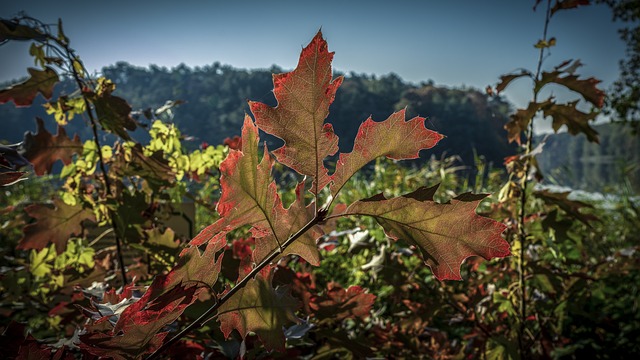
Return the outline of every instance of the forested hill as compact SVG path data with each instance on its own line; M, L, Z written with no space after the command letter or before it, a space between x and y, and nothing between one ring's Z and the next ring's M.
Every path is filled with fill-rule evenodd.
M407 83L394 74L379 77L350 73L345 76L345 81L338 91L335 101L331 107L328 121L332 123L339 138L342 151L349 151L360 124L370 115L376 121L383 121L393 112L406 107L409 116L421 115L429 118L427 126L448 136L426 155L459 155L465 164L473 164L473 150L498 166L504 157L514 153L515 148L507 143L503 126L508 118L509 104L498 99L490 99L483 93L474 89L440 87L429 83L417 85ZM158 108L168 100L182 100L186 102L176 108L174 120L184 134L195 138L194 147L204 142L213 144L220 143L227 137L240 134L244 113L249 111L247 104L248 99L275 105L272 89L272 73L284 72L276 67L265 70L246 70L216 63L210 66L191 68L183 65L170 69L153 66L146 68L132 66L126 63L119 63L103 69L103 75L117 83L116 95L125 98L135 109ZM44 110L38 105L31 108L17 109L11 104L0 105L0 118L4 124L0 138L12 142L20 142L25 131L35 129L35 116L46 117ZM84 138L90 137L89 129L82 119L74 119L67 127L68 134L79 133ZM62 92L69 91L63 84L56 87L56 91ZM49 121L49 131L54 131L53 121Z

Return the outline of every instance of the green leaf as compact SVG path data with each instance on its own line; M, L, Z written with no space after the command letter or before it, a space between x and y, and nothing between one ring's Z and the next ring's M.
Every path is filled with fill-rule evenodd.
M50 99L53 93L54 85L59 82L59 78L56 72L48 66L43 70L39 70L32 68L28 68L30 78L21 83L15 84L7 88L0 90L0 104L2 104L13 101L17 107L30 106L38 93L42 94L45 99Z

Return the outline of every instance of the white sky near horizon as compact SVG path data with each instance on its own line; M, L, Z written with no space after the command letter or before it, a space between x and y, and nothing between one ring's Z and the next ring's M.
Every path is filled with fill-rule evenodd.
M89 70L96 70L121 60L139 66L154 64L171 68L183 63L194 67L218 62L240 68L269 68L273 63L287 70L295 67L300 51L321 28L331 51L335 51L334 68L339 71L384 75L392 72L413 83L432 80L438 85L454 87L464 86L482 89L497 82L500 75L522 68L535 70L539 52L532 46L541 38L544 21L544 1L534 13L532 0L485 0L429 1L407 0L385 1L344 1L326 0L320 3L287 0L201 1L130 1L114 0L107 2L24 0L0 3L0 17L9 18L22 11L45 22L54 24L62 17L65 33ZM551 20L548 36L557 38L557 44L545 60L547 70L567 59L580 59L585 65L578 72L586 77L592 76L602 80L600 87L606 90L619 75L618 61L624 57L625 47L616 30L622 25L612 22L611 9L601 4L557 13ZM28 43L0 46L0 82L26 76L26 67L34 65L28 54ZM531 83L521 79L505 92L507 99L519 107L525 106L531 97ZM574 98L566 92L553 90L560 97ZM549 130L549 124L541 124L537 130Z

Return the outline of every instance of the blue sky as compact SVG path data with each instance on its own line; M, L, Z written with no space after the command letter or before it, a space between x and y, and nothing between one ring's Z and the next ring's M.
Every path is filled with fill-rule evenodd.
M522 67L534 70L537 60L537 50L532 46L542 36L544 4L533 12L533 0L492 0L420 1L416 0L368 1L327 0L311 2L282 0L204 1L187 0L177 1L48 1L23 0L0 3L0 16L8 18L23 10L32 16L52 24L62 17L66 33L87 67L92 70L120 61L142 66L153 64L170 67L183 63L193 66L217 62L243 68L269 68L273 63L287 69L295 67L301 47L310 41L318 29L322 29L331 51L335 51L334 69L381 75L393 72L410 82L433 80L438 85L482 87L496 82L500 75ZM619 25L612 23L610 8L598 5L557 13L552 19L548 34L558 39L545 63L548 69L564 60L579 58L585 65L579 72L604 80L601 86L606 89L618 76L618 60L624 56L624 45L616 32ZM2 62L0 81L26 75L26 67L31 65L27 44L0 46ZM530 97L530 85L524 80L506 93L508 99L522 107Z

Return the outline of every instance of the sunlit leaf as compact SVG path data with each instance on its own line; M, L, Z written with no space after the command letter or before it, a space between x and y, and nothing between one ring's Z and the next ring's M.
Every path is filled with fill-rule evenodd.
M219 308L217 317L221 324L221 330L227 339L233 330L237 330L244 339L249 332L255 332L262 342L267 350L284 350L285 340L283 327L292 323L297 323L298 319L293 312L300 306L298 302L288 294L288 289L280 287L274 289L272 283L273 272L271 268L267 267L235 294Z
M460 280L460 266L469 256L480 256L486 259L509 256L511 246L500 236L506 227L504 224L476 214L475 210L479 203L486 195L475 195L468 193L460 195L446 203L435 203L432 198L438 186L429 188L423 187L411 193L398 197L387 199L381 194L351 204L345 211L344 215L361 215L374 217L383 227L388 236L394 239L401 239L418 248L422 254L424 262L432 269L434 276L440 280Z
M32 68L27 68L30 75L28 79L21 83L15 84L7 88L0 90L0 105L13 100L17 107L25 106L30 106L38 93L42 94L45 99L50 99L53 93L54 86L59 80L57 73L52 69L47 67L43 70L39 70Z
M327 44L319 31L309 45L303 49L296 69L291 72L273 76L275 98L278 100L278 106L274 108L258 102L249 102L251 110L256 119L257 126L262 130L284 140L286 144L273 152L278 161L288 166L301 174L313 177L316 184L311 191L315 193L329 182L328 172L322 162L325 158L336 153L338 149L338 138L334 133L332 125L324 122L329 112L329 107L334 100L336 91L342 82L342 76L332 80L331 62L334 54L328 51Z
M392 114L387 120L380 122L374 122L370 117L361 125L355 138L353 151L349 153L341 153L332 178L331 192L334 196L350 178L360 169L375 158L383 156L397 160L419 158L419 150L433 148L444 136L426 128L424 124L426 118L418 117L405 121L405 109Z

